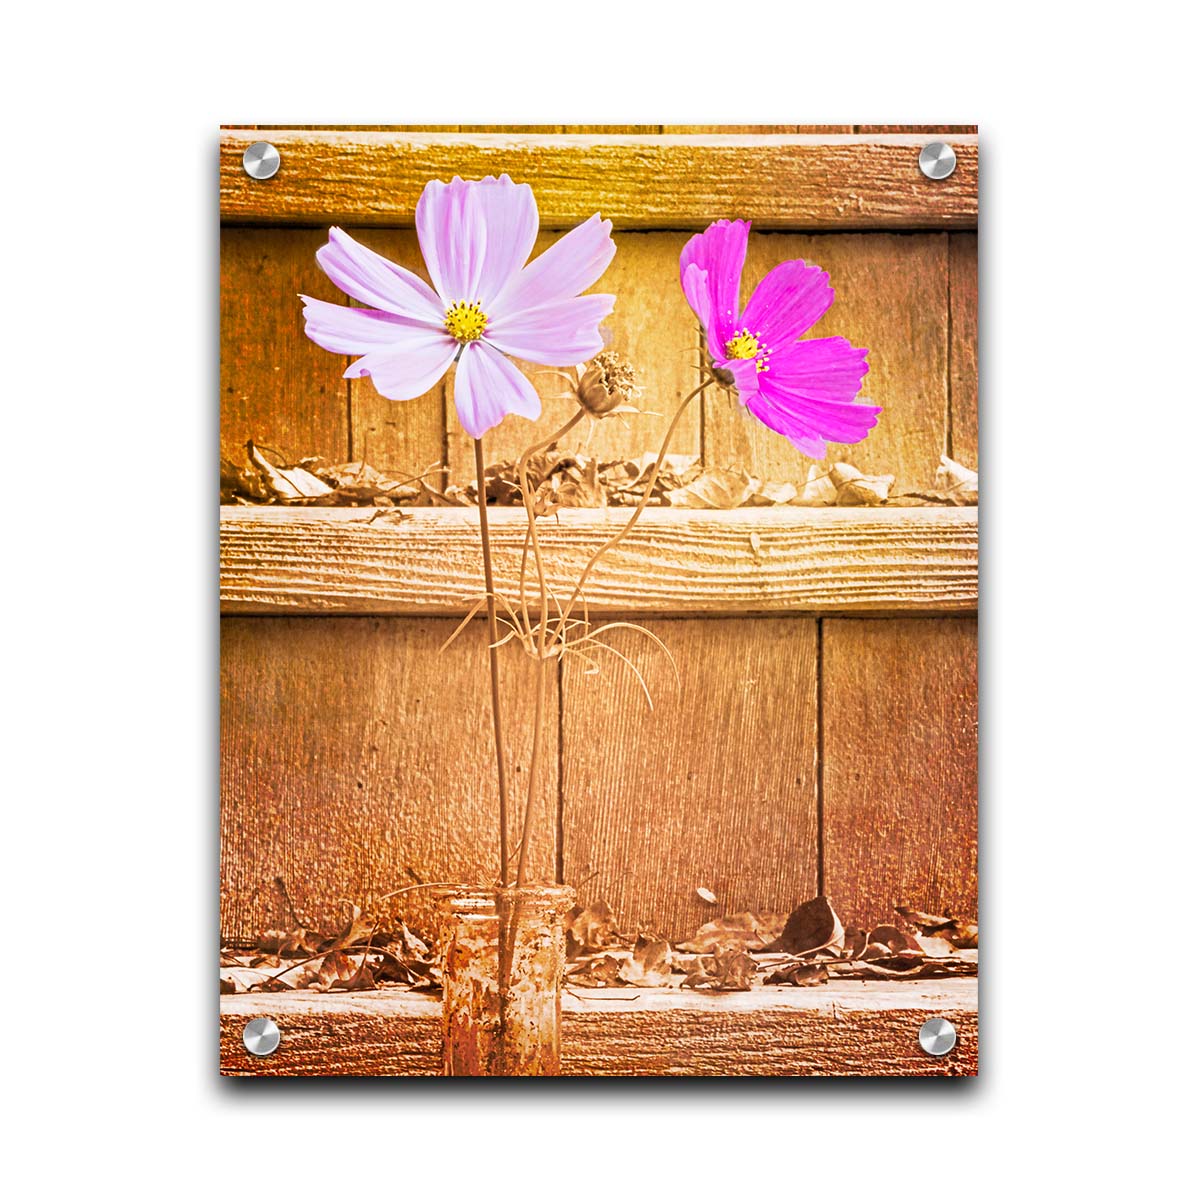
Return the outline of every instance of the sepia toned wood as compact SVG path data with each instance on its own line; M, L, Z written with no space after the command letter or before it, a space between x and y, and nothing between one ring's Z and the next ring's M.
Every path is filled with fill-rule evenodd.
M444 461L445 381L440 381L424 395L410 401L393 401L378 394L370 377L350 380L352 446L351 461L364 462L399 479L415 476ZM350 235L386 258L425 277L426 273L415 230L347 229ZM441 480L440 472L430 480L436 487Z
M873 983L837 981L815 988L761 987L749 992L716 994L667 989L567 989L563 996L562 1074L570 1076L971 1076L978 1072L977 980L973 978ZM300 993L220 997L220 1074L246 1077L438 1075L441 1071L440 997L390 990L379 993ZM945 1057L931 1058L918 1047L917 1030L933 1015L952 1021L959 1037L955 1048ZM249 1055L241 1039L246 1022L257 1017L270 1017L281 1027L280 1047L268 1058Z
M719 134L850 134L856 132L855 127L850 125L756 125L666 125L661 128L661 132L668 135Z
M835 618L823 622L822 675L824 888L846 926L893 920L895 903L974 920L977 914L977 726L976 624L973 619L865 621Z
M224 221L250 223L411 225L417 199L427 180L458 175L469 178L504 172L535 187L544 228L567 228L599 211L619 228L702 228L722 214L753 218L761 227L822 229L921 228L975 228L977 215L976 138L959 134L950 139L958 155L957 169L947 180L931 181L920 172L917 161L924 134L707 134L661 135L614 134L432 133L279 130L223 130L220 154L221 215ZM253 181L241 167L246 145L266 138L281 150L281 169L270 181Z
M874 133L932 133L977 135L978 129L977 125L857 125L853 127L855 133L869 134Z
M662 615L853 612L970 612L977 606L977 511L973 508L802 508L784 506L716 511L646 509L631 533L599 562L588 582L587 597L593 611ZM422 508L384 513L370 508L222 507L221 512L221 604L223 613L286 613L448 615L465 613L480 597L478 514L471 508ZM631 509L564 509L540 526L551 589L564 600L589 557L627 522ZM488 509L498 591L514 598L526 531L524 510L507 506Z
M657 450L680 402L699 382L696 323L679 290L679 256L688 235L662 233L616 235L617 252L605 275L588 291L616 296L615 312L603 323L611 337L610 348L632 363L643 392L640 415L608 415L602 419L588 418L576 427L559 446L605 460L632 458ZM569 384L551 369L525 363L524 369L543 398L543 414L535 423L512 416L485 436L485 461L517 460L526 448L553 435L579 408L574 395L563 397ZM448 385L447 432L452 481L463 483L474 479L473 446L454 412L451 381ZM670 452L694 455L700 454L700 405L694 401L673 434ZM537 256L557 239L557 235L542 233L533 252Z
M632 671L614 656L584 646L601 670L588 676L586 661L573 655L563 668L563 873L584 904L601 898L611 905L623 930L649 930L673 940L682 939L715 916L752 909L784 912L817 893L817 646L814 620L778 619L650 622L644 625L664 643L679 670L679 684L665 653L633 630L613 631L609 640L641 673L654 704L652 712ZM697 897L696 887L709 888L719 899L716 908Z
M950 456L960 463L973 469L978 470L978 239L975 233L951 234L949 240L950 372L949 376L950 402Z
M742 288L743 306L765 274L781 260L803 259L828 271L837 296L832 306L806 337L846 336L855 346L868 348L868 370L859 399L883 407L877 426L857 446L829 446L826 462L849 461L866 473L895 475L894 494L931 488L945 443L947 412L947 235L842 234L825 236L751 233ZM707 465L722 467L737 464L770 481L803 481L813 461L751 415L731 392L713 388L704 395L704 455Z
M317 267L314 254L326 239L321 230L256 230L223 228L220 241L221 452L239 464L245 462L244 443L249 439L277 450L293 461L307 455L318 455L344 462L348 447L347 382L341 377L348 360L319 348L306 337L298 292L341 304L345 299Z
M273 881L282 877L299 917L322 931L335 932L346 919L348 900L373 913L396 913L416 926L429 929L430 899L418 889L385 904L380 897L413 883L489 883L497 874L497 805L484 627L477 622L448 650L437 652L456 624L445 620L352 619L331 621L232 618L221 621L221 929L225 940L254 939L267 929L292 927ZM513 790L524 795L531 727L533 687L530 660L513 654L501 664L511 746L521 753L510 769ZM548 728L538 835L531 848L534 878L553 881L556 857L558 729Z

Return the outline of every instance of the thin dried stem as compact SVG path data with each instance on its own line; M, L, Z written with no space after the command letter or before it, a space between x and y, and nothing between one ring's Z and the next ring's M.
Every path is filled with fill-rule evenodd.
M495 593L487 512L487 504L482 439L474 438L474 449L480 529L489 630L489 657L494 740L497 765L499 800L500 875L502 885L507 885L508 871L508 827L507 790L499 675L498 632Z
M566 618L570 616L575 603L580 597L592 569L603 555L620 543L633 527L646 507L656 482L672 436L683 414L691 402L716 380L711 376L706 379L682 401L665 434L659 454L647 480L642 497L625 526L594 553L585 566L566 607L564 617L560 619L559 631Z
M540 614L537 639L538 674L533 734L526 803L522 826L521 845L517 871L517 886L526 885L532 813L538 781L538 771L544 720L544 697L548 667L546 652L546 639L549 621L549 597L528 476L528 468L531 457L552 445L568 433L586 414L581 406L566 423L549 438L528 448L521 456L518 468L518 478L528 523L528 537L533 553L540 597Z

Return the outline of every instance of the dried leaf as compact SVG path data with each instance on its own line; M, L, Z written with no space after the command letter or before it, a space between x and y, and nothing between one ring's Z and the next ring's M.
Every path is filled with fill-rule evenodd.
M844 942L844 929L826 897L819 896L800 905L790 914L780 935L767 949L797 955L811 954L827 948L840 950Z
M816 986L828 982L829 976L828 969L823 963L815 962L797 963L782 967L766 978L765 984L790 984L796 986Z
M285 501L326 496L334 490L316 476L302 467L276 468L266 458L251 439L245 445L250 462L259 472L264 484L275 493L278 498Z
M634 986L666 986L670 980L672 955L670 944L665 941L640 937L628 962L624 964L620 973L623 980Z
M841 506L872 506L884 503L888 498L890 488L895 482L895 476L867 476L850 464L839 462L830 467L830 478L837 490L836 505Z
M711 956L704 956L699 959L699 969L688 975L681 986L696 989L702 988L716 990L750 990L757 973L757 964L751 956L737 946L724 949L717 948Z
M978 474L944 455L935 476L935 488L955 503L966 505L978 504Z
M667 493L667 498L672 507L720 509L731 509L743 505L760 490L761 482L744 471L716 468L705 471L687 486L674 489Z
M782 914L744 912L719 918L702 926L690 941L677 945L681 951L696 953L707 953L718 947L734 946L749 951L762 949L778 938L784 926L785 918Z
M567 957L572 960L619 942L614 915L608 904L602 900L597 900L585 907L575 906L565 917L565 928L567 936Z

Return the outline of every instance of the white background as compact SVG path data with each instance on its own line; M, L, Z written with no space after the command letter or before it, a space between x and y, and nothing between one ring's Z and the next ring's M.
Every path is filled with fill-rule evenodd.
M1106 19L1104 7L754 3L708 6L459 3L26 6L6 18L3 272L5 524L4 1074L13 1194L292 1196L458 1194L474 1168L478 1194L529 1194L521 1154L543 1157L571 1195L865 1193L1160 1194L1190 1148L1185 1117L1196 1087L1194 949L1196 366L1196 219L1193 38L1151 2ZM973 1083L588 1083L495 1092L417 1082L230 1084L216 1078L216 777L217 127L219 123L580 123L978 123L981 128L983 538L983 1078Z

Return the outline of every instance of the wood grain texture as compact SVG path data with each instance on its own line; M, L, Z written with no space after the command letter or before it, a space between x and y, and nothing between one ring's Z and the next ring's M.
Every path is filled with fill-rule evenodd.
M867 926L894 918L893 906L901 900L920 910L974 919L977 912L977 727L976 622L972 619L866 621L833 619L823 622L822 663L823 783L825 888L844 922Z
M428 180L458 174L469 178L505 172L534 187L545 228L568 228L598 211L621 228L702 228L719 215L738 215L772 228L974 228L977 216L976 139L965 134L952 137L959 164L949 179L934 183L920 172L917 161L925 136L896 134L665 135L599 134L414 133L367 131L224 130L220 153L221 216L224 221L254 223L411 225L417 197ZM280 149L280 172L269 181L253 181L242 168L242 154L249 143L266 138Z
M611 640L643 673L655 706L651 713L632 673L621 662L597 652L600 674L587 676L582 661L571 659L563 671L563 878L578 890L582 903L604 898L627 930L648 929L673 940L685 938L713 916L753 909L785 912L817 892L817 796L816 626L812 620L780 619L650 622L645 625L666 644L680 671L679 687L667 658L642 636L625 630ZM698 885L713 890L721 903L716 910L695 895Z
M975 978L893 983L835 981L818 988L762 987L748 993L706 994L667 990L605 989L563 993L562 1073L569 1076L845 1076L939 1077L976 1075L978 1068L978 1004ZM220 1059L222 1075L248 1077L437 1075L440 1070L440 998L391 992L347 995L308 993L220 997ZM920 1051L916 1032L931 1015L952 1020L959 1036L956 1047L944 1058L932 1058ZM248 1019L269 1015L281 1027L281 1044L273 1055L260 1059L246 1053L241 1034Z
M245 462L244 444L249 438L295 459L309 454L344 462L348 446L347 384L342 375L348 360L319 348L305 336L300 292L340 304L346 300L317 267L314 256L326 236L320 230L252 230L223 228L220 241L221 452L238 463Z
M587 595L593 611L662 615L855 612L973 612L977 603L977 516L975 508L801 508L785 507L715 511L648 509L628 536L602 559L589 580ZM418 509L380 518L373 509L226 507L221 510L221 604L223 613L286 613L447 615L466 613L481 592L477 514L471 509ZM629 508L564 509L541 528L550 585L559 596L568 594L588 557L628 520ZM514 598L526 528L522 509L492 507L489 516L498 590Z
M857 125L853 127L855 132L864 134L879 133L932 133L977 135L978 131L977 125Z
M947 238L941 234L900 235L882 234L803 235L751 233L741 294L744 305L761 279L777 262L802 258L829 271L836 302L806 337L843 336L869 351L869 368L860 397L884 408L877 425L861 444L843 447L830 445L826 462L849 461L867 473L896 475L895 493L930 488L945 444L947 409ZM704 395L704 460L712 466L741 465L766 478L781 481L802 481L813 463L784 438L757 421L731 393L714 388Z
M364 462L402 478L418 475L444 460L444 380L437 383L425 395L410 401L396 401L380 396L369 377L350 380L352 447L350 461ZM424 277L427 273L414 230L349 229L348 233L376 252ZM285 394L280 403L290 403L290 396ZM333 367L334 356L330 355L329 368ZM430 481L436 486L440 479L435 477Z
M679 255L688 235L663 233L618 233L616 257L591 292L616 295L616 308L604 325L611 335L611 347L632 363L643 391L642 414L587 418L561 443L562 449L577 450L604 460L634 457L658 448L681 399L699 383L696 324L679 290ZM578 407L574 396L564 398L565 381L545 368L529 364L523 368L543 398L543 415L534 423L512 415L485 437L485 461L516 460L527 447L548 438L572 416ZM452 479L460 483L474 478L473 446L456 416L451 399L447 404L447 434ZM671 452L696 455L700 454L700 409L694 401L672 437ZM533 252L538 255L557 239L557 235L542 233Z
M978 390L979 374L978 351L978 239L975 233L951 234L949 240L950 372L950 455L957 461L973 469L978 469Z
M285 619L223 619L221 642L221 925L224 939L254 938L266 929L289 925L271 883L282 876L298 913L321 929L334 931L345 918L345 897L373 911L384 894L416 882L489 882L496 876L497 814L484 629L477 623L440 656L437 651L455 622L376 619L324 621ZM512 654L502 663L511 744L527 763L532 711L532 673L524 657ZM540 802L542 822L532 852L537 877L553 880L557 815L557 730L551 721ZM393 902L405 919L428 926L429 901L417 890ZM526 776L515 761L510 774L522 795Z

